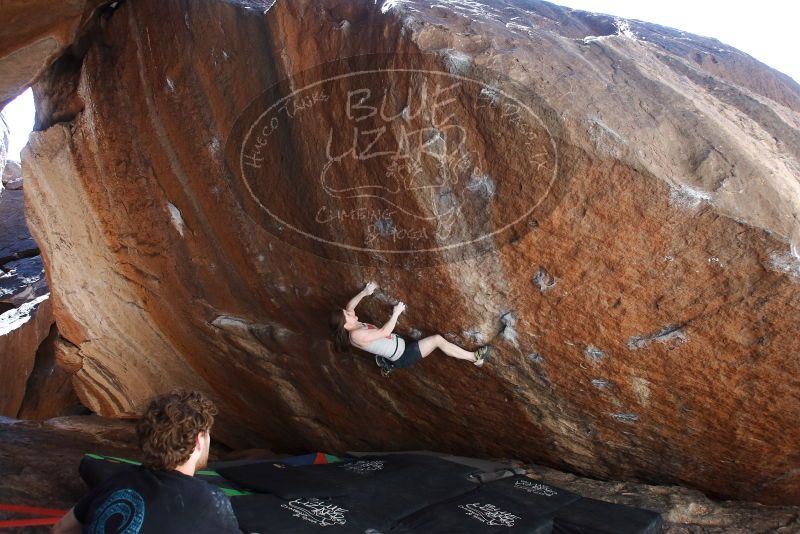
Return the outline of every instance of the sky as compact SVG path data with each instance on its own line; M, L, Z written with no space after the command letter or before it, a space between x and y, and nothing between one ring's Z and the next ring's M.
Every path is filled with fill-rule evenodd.
M652 0L557 0L553 3L573 8L651 22L708 37L712 37L737 48L800 82L800 47L793 37L800 19L800 2L793 0L761 0L757 2L738 0L672 0L668 1ZM4 108L3 113L11 130L9 158L19 161L20 153L32 128L34 111L32 95L29 90Z
M27 142L28 134L32 131L35 115L32 92L29 88L5 107L2 112L10 131L9 142L8 159L20 161L20 152Z
M748 54L760 61L790 76L800 83L800 47L793 37L800 19L800 2L793 0L761 0L757 2L734 0L548 0L554 3L573 8L651 22L707 37L713 37Z

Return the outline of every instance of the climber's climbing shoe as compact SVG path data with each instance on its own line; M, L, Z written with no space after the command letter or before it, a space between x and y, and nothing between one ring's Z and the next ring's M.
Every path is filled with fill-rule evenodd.
M477 366L481 366L484 364L485 360L489 358L491 350L491 346L486 345L481 347L474 352L475 359L473 363Z

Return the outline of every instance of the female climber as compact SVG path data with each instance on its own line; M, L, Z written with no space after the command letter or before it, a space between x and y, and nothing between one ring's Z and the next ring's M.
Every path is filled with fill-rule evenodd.
M407 340L393 332L400 314L407 308L403 302L395 304L390 319L380 328L368 323L360 322L355 312L355 308L364 297L373 294L378 286L373 282L369 282L362 291L352 298L344 309L338 309L331 314L330 327L334 337L334 346L338 352L347 352L351 345L375 355L376 361L381 368L383 374L387 375L392 369L410 367L427 356L437 348L449 356L471 362L480 367L489 355L490 346L483 346L472 353L448 341L439 334L426 337L417 341Z

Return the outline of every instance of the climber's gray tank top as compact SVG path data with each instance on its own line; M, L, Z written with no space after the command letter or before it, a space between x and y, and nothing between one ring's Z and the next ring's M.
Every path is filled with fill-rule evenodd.
M379 338L360 348L370 353L384 357L391 361L395 361L401 357L405 349L405 340L397 334L393 333L387 336ZM368 329L376 329L377 327L371 324L362 322L361 324Z

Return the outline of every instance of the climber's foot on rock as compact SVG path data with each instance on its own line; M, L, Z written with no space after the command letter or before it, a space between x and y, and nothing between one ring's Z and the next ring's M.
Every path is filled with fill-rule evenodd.
M481 347L474 352L475 359L473 363L477 366L481 367L490 356L491 346L486 345Z

